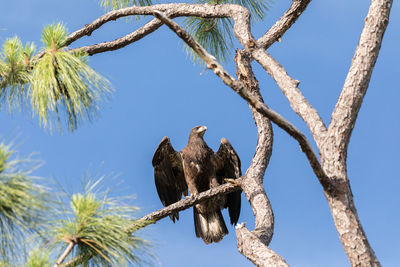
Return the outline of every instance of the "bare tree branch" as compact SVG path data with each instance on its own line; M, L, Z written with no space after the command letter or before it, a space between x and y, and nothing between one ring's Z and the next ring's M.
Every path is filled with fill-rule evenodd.
M69 255L76 244L73 240L69 241L68 245L64 252L63 253L57 260L55 265L53 266L56 267L60 266L68 255Z
M249 104L258 131L256 151L254 155L250 166L247 170L242 183L241 182L242 189L251 205L255 219L255 229L251 232L251 236L240 234L241 232L237 230L238 248L241 253L252 262L257 262L258 255L254 253L246 253L255 249L261 254L270 256L271 251L268 246L272 239L274 228L274 216L270 201L264 189L263 182L263 178L272 153L273 135L272 125L269 119L261 114L253 107ZM263 102L259 89L259 85L252 70L250 56L242 50L237 50L235 58L238 79L244 83L246 87L259 101ZM256 237L257 242L250 242Z
M155 31L164 24L157 19L153 19L140 28L124 36L113 41L105 42L98 44L86 46L81 47L70 50L73 51L81 51L86 53L92 55L103 52L116 50L122 48L139 40Z
M339 237L352 266L381 266L365 234L355 207L353 197L348 179L346 162L348 145L353 128L356 121L359 110L367 89L370 79L380 48L385 30L388 23L392 0L372 0L358 44L351 65L338 101L332 115L332 119L328 131L328 135L321 150L321 162L324 169L331 179L339 181L345 185L345 190L343 194L333 194L325 192Z
M331 122L329 126L329 138L334 139L336 144L342 152L347 151L347 147L358 113L367 90L373 69L379 53L384 33L388 24L390 12L392 4L392 0L373 0L369 9L356 51L353 57L352 62L341 93L332 115Z
M308 5L312 0L293 0L291 5L289 8L282 16L262 37L257 40L257 47L262 48L265 50L269 47L275 42L279 40L283 35L297 20L304 11Z
M246 228L244 224L241 224L236 226L237 244L239 251L253 262L257 266L270 267L268 266L281 267L287 267L289 266L283 258L273 251L270 248L260 241L260 239Z
M292 108L306 123L309 128L318 147L320 150L327 134L327 129L318 113L306 99L298 88L299 82L288 75L285 69L263 49L259 48L252 51L252 55L254 58L267 72L276 82L288 100Z
M176 212L184 210L194 205L199 203L210 199L216 196L229 193L241 189L240 184L243 178L242 177L235 180L235 184L229 183L224 184L215 188L199 193L200 194L190 196L183 199L162 209L156 211L146 215L133 222L133 226L136 226L136 223L142 221L150 221L154 223L159 220L168 216Z
M250 32L250 14L248 10L240 5L228 4L219 5L199 4L173 3L148 6L134 6L111 11L93 21L92 23L87 24L82 28L74 32L68 36L65 45L65 47L84 36L90 36L96 30L108 22L113 21L119 18L135 15L152 15L155 10L165 13L172 18L182 16L193 16L205 18L224 18L231 17L234 21L234 33L243 46L249 44L254 45L255 41ZM121 48L142 38L148 34L156 30L160 25L155 21L151 21L137 30L127 35L116 40L99 44L77 48L75 49L81 49L91 55L102 52L115 50ZM34 64L45 54L41 52L30 61Z
M277 83L288 100L292 108L307 124L319 148L326 136L327 131L326 127L318 113L311 105L302 94L298 87L299 81L295 80L289 76L284 68L264 50L266 49L281 37L296 21L306 8L311 1L312 0L293 0L291 5L287 11L282 16L267 32L264 36L258 39L256 45L257 49L251 48L250 50L251 54Z
M193 16L205 18L223 18L230 17L239 23L236 27L237 31L242 33L240 40L248 41L242 37L251 33L247 22L244 21L248 20L250 15L248 10L240 5L228 4L219 5L201 4L171 3L167 4L161 4L149 6L134 6L111 11L95 20L91 23L86 25L82 28L69 35L66 42L66 46L86 35L91 35L96 30L106 23L124 17L134 15L152 15L155 10L165 13L167 16L172 18L180 16ZM247 33L244 36L243 33Z

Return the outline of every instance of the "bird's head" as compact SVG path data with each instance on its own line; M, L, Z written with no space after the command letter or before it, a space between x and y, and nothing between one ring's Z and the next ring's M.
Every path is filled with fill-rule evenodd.
M203 137L205 132L207 129L207 127L205 126L198 126L194 127L191 131L190 136L198 136Z

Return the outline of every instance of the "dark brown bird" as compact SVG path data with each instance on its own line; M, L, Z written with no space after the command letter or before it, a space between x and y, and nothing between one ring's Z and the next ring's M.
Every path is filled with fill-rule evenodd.
M240 159L228 140L222 137L220 147L216 153L205 143L203 136L208 127L202 126L196 126L191 130L187 146L179 152L175 151L172 146L168 137L164 137L158 147L153 157L152 163L154 167L155 181L158 194L163 205L167 206L180 200L183 195L187 196L187 189L193 195L216 187L224 183L224 178L231 178L235 179L241 176ZM195 231L197 237L201 237L206 244L214 242L219 242L228 232L227 228L221 213L221 208L228 208L231 224L236 225L240 214L241 198L239 190L220 197L198 204L193 207ZM180 218L177 212L169 216L174 222Z

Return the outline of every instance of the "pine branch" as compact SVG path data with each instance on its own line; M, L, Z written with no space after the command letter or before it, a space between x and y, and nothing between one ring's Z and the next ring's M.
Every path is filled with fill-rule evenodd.
M70 241L67 247L60 257L57 260L55 265L53 266L56 267L57 267L63 263L63 262L69 254L70 254L74 247L76 243L72 241Z
M154 223L172 214L189 208L194 205L213 198L219 195L227 194L241 189L240 184L244 177L239 178L235 179L235 183L226 183L222 185L217 187L198 194L193 196L187 197L177 202L159 210L155 211L140 218L132 222L128 227L126 232L130 235L133 231L132 229L136 229L138 226L142 225L144 226L149 224ZM76 266L74 265L79 264L83 261L87 261L91 258L85 258L81 255L78 255L67 262L57 266L59 267Z
M101 7L102 7L107 10L114 10L123 8L131 6L147 6L152 4L152 1L150 0L99 0Z

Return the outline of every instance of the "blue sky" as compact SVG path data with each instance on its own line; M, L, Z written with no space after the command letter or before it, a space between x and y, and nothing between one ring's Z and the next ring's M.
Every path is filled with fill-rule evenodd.
M101 106L98 119L84 123L73 133L50 133L39 126L38 119L27 112L8 113L3 106L0 115L0 136L6 140L16 140L18 152L23 156L37 151L46 164L35 174L56 180L70 192L77 192L85 173L120 174L118 179L106 179L105 186L113 186L123 179L124 185L114 189L119 194L135 194L137 198L135 204L141 207L138 217L162 207L155 190L151 158L162 136L169 136L175 149L180 151L186 144L190 129L197 125L207 125L206 142L217 151L220 138L225 137L232 143L242 160L242 172L249 166L256 144L256 129L247 105L212 73L191 62L184 52L182 42L164 26L155 33L123 49L90 57L91 66L110 80L115 90L112 99ZM400 141L399 75L400 5L395 1L381 51L351 139L348 155L348 170L356 206L370 242L383 266L397 266L400 248L399 236L400 176L398 172ZM328 206L320 186L298 144L278 127L274 127L274 150L264 183L275 213L275 232L270 247L281 255L293 266L349 266L335 230ZM370 1L338 1L314 1L295 25L285 35L281 43L275 44L268 50L287 70L292 77L301 81L300 88L327 124L349 67ZM143 237L153 242L152 252L157 256L156 266L253 266L237 251L234 227L229 228L230 234L217 244L206 245L194 235L192 209L182 212L180 221L174 224L167 218L141 232ZM43 26L55 22L63 21L71 33L104 13L95 1L21 0L17 1L2 1L0 12L0 44L8 37L18 35L24 42L33 41L40 47L40 36ZM268 105L283 115L310 137L306 126L291 109L279 89L258 65L254 64L263 97ZM98 32L75 43L74 47L114 39L130 32L143 22L121 20L107 24ZM288 7L290 1L275 1L263 22L256 23L253 27L254 37L260 37ZM251 230L254 224L250 206L242 195L242 211L238 222L245 222ZM232 75L236 72L232 59L225 65Z

